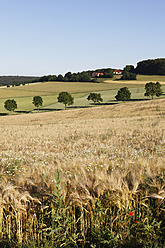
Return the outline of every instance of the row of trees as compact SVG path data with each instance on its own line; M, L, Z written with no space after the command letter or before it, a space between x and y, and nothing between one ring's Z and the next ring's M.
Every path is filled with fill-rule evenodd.
M123 74L121 78L121 80L136 80L137 74L148 75L165 75L165 59L163 58L161 59L150 59L138 62L136 67L135 69L133 65L126 65L123 70ZM101 69L91 70L75 73L67 72L63 77L60 73L58 76L54 75L52 75L44 76L38 79L37 80L41 82L50 81L62 81L67 82L65 81L78 82L90 82L90 81L94 82L98 80L96 78L92 79L92 76L93 72L104 73L98 77L107 78L113 78L113 71L115 71L111 68L103 68Z
M15 111L13 110L17 109L17 104L15 100L14 99L10 100L12 99L7 99L9 100L6 100L4 104L4 108L9 111ZM35 107L39 108L41 105L42 107L43 101L42 97L38 96L34 96L32 102L33 103Z
M161 84L159 82L153 83L154 82L150 82L145 85L145 91L146 91L144 95L152 98L152 100L154 96L158 96L157 97L161 96L163 92L161 88ZM117 101L126 101L131 99L131 93L127 87L124 87L120 89L115 97Z
M154 83L152 82L145 84L145 89L146 91L144 95L152 98L152 100L154 96L158 96L157 97L161 96L163 92L162 93L161 84L158 82ZM122 87L124 88L119 89L116 96L115 97L117 101L126 101L131 99L131 93L127 87ZM65 108L66 110L66 105L71 105L74 103L74 99L71 95L70 93L66 92L61 92L58 97L58 102L64 103L65 104ZM103 102L103 100L100 93L90 93L87 98L88 101L92 101L95 103L99 103Z
M91 77L90 76L87 72L75 73L67 72L69 73L66 73L63 77L60 73L58 76L54 75L52 75L44 76L38 79L39 82L55 81L66 82L88 82L92 81Z
M113 78L113 71L115 71L111 68L103 68L101 69L91 70L75 73L67 72L64 76L60 74L58 76L54 75L50 75L39 77L14 76L0 76L0 86L5 85L9 87L11 85L17 85L30 83L39 82L55 81L72 82L96 82L97 80L96 78L92 78L92 77L93 72L104 73L98 77L107 78ZM137 74L148 75L165 75L165 58L161 58L157 59L150 59L141 61L137 63L137 67L135 69L133 65L126 65L123 70L123 74L121 78L123 80L136 80L136 76Z
M161 85L159 82L153 83L154 82L150 82L145 85L145 89L146 91L144 95L152 98L152 100L154 96L158 96L157 97L161 96L163 92L162 93ZM61 92L57 98L59 102L64 104L66 110L67 105L72 105L74 102L74 98L70 93L66 92ZM117 101L126 101L131 99L131 93L127 87L122 87L124 88L119 89L116 96L115 97ZM100 93L90 93L87 98L88 101L92 101L95 103L99 103L103 102L103 100ZM5 101L4 107L9 111L14 111L16 108L17 110L17 105L16 101L12 99L12 100L9 99ZM34 106L38 108L42 106L43 102L43 100L41 96L34 96L32 102L34 105Z
M104 74L99 76L101 78L113 78L113 69L109 68L105 69L98 69L94 71L93 71L92 70L75 73L67 72L64 76L60 74L58 76L54 75L50 75L41 77L42 78L36 79L40 82L54 81L71 82L96 82L97 80L96 78L92 78L92 76L93 72L102 72Z
M24 84L39 82L57 81L64 82L96 82L97 80L96 78L92 78L93 71L94 72L101 72L104 74L99 76L99 77L104 78L113 78L113 69L109 68L104 68L102 69L91 70L75 73L68 72L63 76L62 74L56 75L45 75L41 77L35 77L15 76L0 76L0 86L4 86L4 85L8 87L13 86L26 85Z

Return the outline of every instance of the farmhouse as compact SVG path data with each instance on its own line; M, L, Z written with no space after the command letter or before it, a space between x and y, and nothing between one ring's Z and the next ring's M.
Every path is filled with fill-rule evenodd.
M98 76L103 75L103 73L99 73L95 72L92 74L92 77L100 77Z
M114 70L113 74L117 75L121 75L122 74L122 70L117 69L115 70Z

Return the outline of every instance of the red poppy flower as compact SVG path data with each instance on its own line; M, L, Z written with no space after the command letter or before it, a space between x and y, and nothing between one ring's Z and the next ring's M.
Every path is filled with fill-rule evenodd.
M138 221L135 222L138 223Z
M133 216L134 214L131 210L129 213L129 216Z

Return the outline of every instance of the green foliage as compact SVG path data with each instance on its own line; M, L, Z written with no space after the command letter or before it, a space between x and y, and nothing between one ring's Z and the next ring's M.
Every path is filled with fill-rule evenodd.
M17 104L15 100L14 99L10 100L12 99L7 99L9 100L6 100L4 104L4 108L9 111L15 111L13 110L17 109Z
M150 75L165 75L165 58L161 58L157 59L151 59L138 62L137 65L136 69L135 69L137 74Z
M91 100L95 103L97 102L98 103L103 102L103 98L102 100L101 95L100 93L90 93L87 98L88 101Z
M150 82L145 85L145 89L146 91L144 95L147 96L151 97L150 96L152 97L152 100L155 95L158 97L161 96L163 92L162 92L161 88L161 84L159 82L153 83L154 82Z
M61 92L58 97L57 100L58 98L58 102L65 104L65 108L66 110L66 105L72 105L74 103L74 99L71 95L70 93L66 92Z
M39 108L41 105L42 107L43 101L42 97L38 96L34 96L32 102L33 103L35 107Z
M75 73L73 73L70 78L69 81L74 82L78 82L79 80L79 76Z
M101 78L113 78L113 69L108 68L106 69L98 69L94 71L86 71L75 73L67 72L64 76L64 78L60 73L58 76L54 75L50 75L41 77L39 80L41 82L53 81L70 82L93 82L93 79L91 79L92 73L95 72L101 72L104 74L99 76Z
M125 72L127 72L134 73L134 69L135 70L133 65L126 65L123 70Z
M77 238L78 238L78 234L74 233L71 232L73 224L74 224L72 218L71 211L71 206L66 206L64 203L64 197L65 193L64 189L64 185L61 185L61 173L62 172L57 169L56 171L54 183L55 183L54 188L52 194L48 194L50 195L52 199L51 208L51 227L45 230L47 232L49 237L51 237L51 244L55 247L61 247L61 245L64 247L75 247Z
M91 80L91 79L90 75L86 72L83 72L78 75L79 77L79 81L82 82L90 82Z
M71 72L67 72L64 77L68 78L68 81L70 81L72 74Z
M88 247L103 248L142 247L146 248L153 247L164 247L165 241L164 232L165 230L164 199L145 197L140 189L135 195L131 195L129 199L118 200L117 204L111 196L111 191L106 191L91 201L90 200L85 203L72 201L72 190L68 180L66 184L62 182L61 170L56 169L53 188L50 193L43 194L41 209L37 207L33 213L33 208L30 208L27 215L32 223L27 225L27 229L23 229L22 235L23 239L22 245L18 246L18 241L14 236L12 231L20 226L15 226L11 232L13 237L6 241L2 247L24 247L28 248L32 247L55 248L62 247L71 248L90 248ZM17 214L8 210L6 213L11 222L10 227L14 224L16 220ZM157 182L162 182L162 186L164 183L163 174ZM46 183L46 179L43 174L44 183ZM148 187L151 187L151 182L148 182ZM35 219L29 216L34 216L35 213ZM28 223L28 218L24 221ZM7 225L7 220L3 223ZM5 230L3 227L3 231L5 234ZM8 237L4 234L4 238ZM17 229L17 234L19 233Z
M0 76L0 84L8 86L6 85L16 85L18 83L20 84L25 83L30 83L38 81L39 77L18 76Z
M57 81L64 81L64 79L62 75L60 74L59 74L56 80Z
M117 101L126 101L131 99L131 93L127 87L124 87L119 90L118 91L117 95L115 97Z
M122 76L121 79L122 80L136 80L136 75L137 74L133 73L127 71L124 71Z

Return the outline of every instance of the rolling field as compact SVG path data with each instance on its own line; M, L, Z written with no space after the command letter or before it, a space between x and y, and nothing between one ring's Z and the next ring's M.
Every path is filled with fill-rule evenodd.
M8 88L0 87L0 113L4 114L8 112L4 108L4 103L6 99L15 99L18 107L16 113L29 112L35 109L33 103L32 105L32 100L33 96L37 95L42 96L43 100L43 110L62 109L64 108L63 104L57 103L57 98L58 94L62 91L67 91L73 95L75 99L75 104L70 108L77 107L81 107L92 106L90 102L88 102L86 98L90 92L100 92L103 98L104 104L109 104L114 102L118 89L124 87L128 87L131 92L133 100L140 99L147 99L147 97L144 97L144 87L145 83L151 80L158 79L155 81L161 80L162 88L165 92L165 81L163 76L157 76L155 79L155 76L144 76L138 75L138 81L132 81L106 80L100 83L96 83L64 82L53 82L39 83L22 86L12 87Z
M165 76L161 76L155 75L156 76L150 75L137 75L137 79L138 81L153 82L157 82L157 81L161 83L162 84L164 84L165 82Z
M105 240L110 247L118 247L122 244L127 246L132 239L139 245L147 245L151 247L156 241L159 247L164 243L163 236L165 225L164 213L165 209L165 125L165 98L160 100L142 101L115 105L97 106L95 108L75 109L42 113L34 113L0 117L0 131L1 135L0 146L0 173L1 177L0 184L0 241L6 237L20 244L26 244L31 240L36 243L36 247L41 247L41 242L51 242L43 247L60 247L65 240L66 247L88 247L89 243L101 248ZM45 229L52 230L51 239L46 238ZM56 209L56 204L62 206L60 210ZM66 228L67 218L69 219L67 233Z

